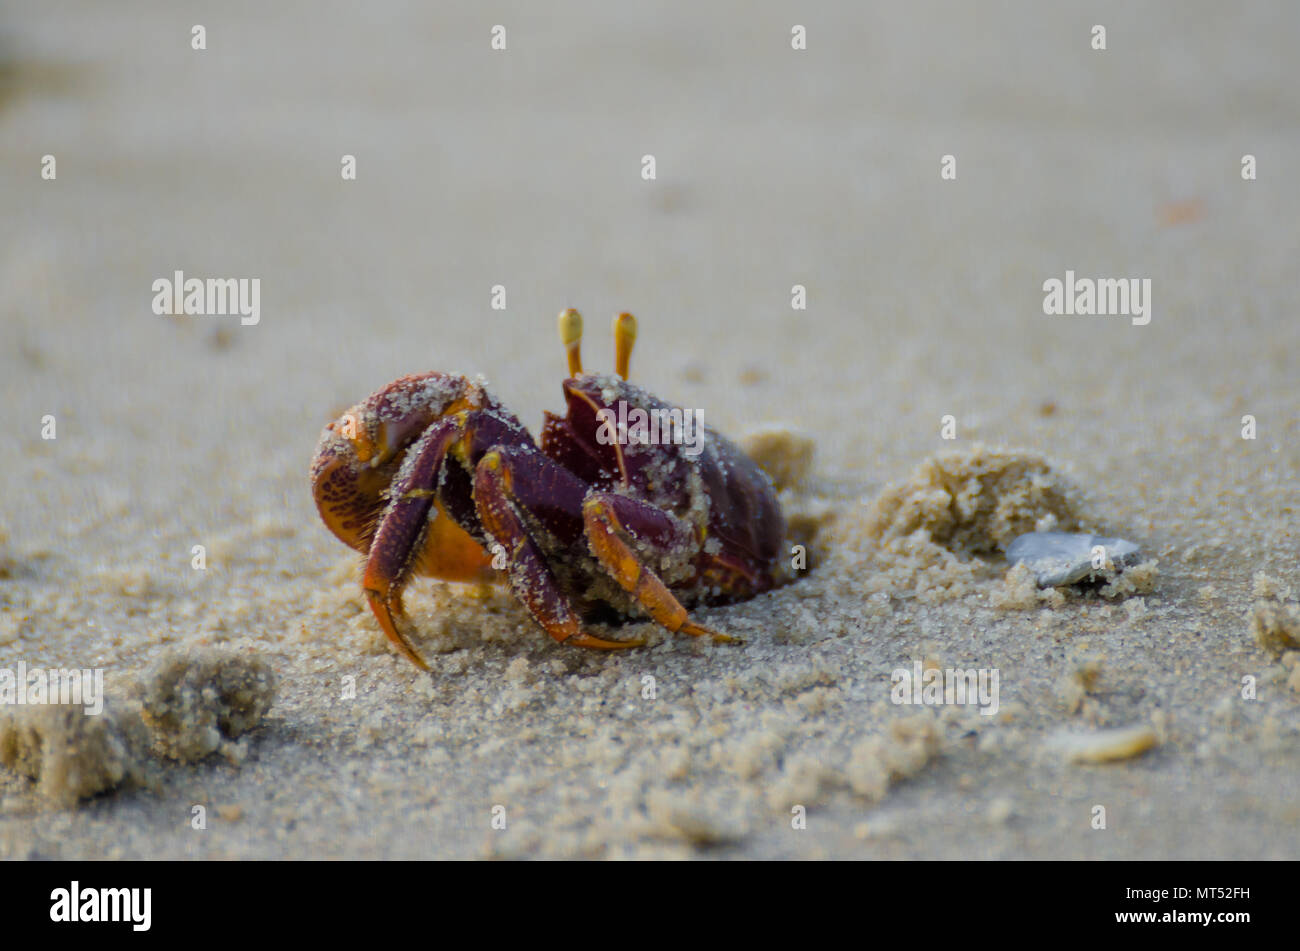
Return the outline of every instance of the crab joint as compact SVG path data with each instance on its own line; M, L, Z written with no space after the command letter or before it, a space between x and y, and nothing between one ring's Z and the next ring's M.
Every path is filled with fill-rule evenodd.
M358 461L363 465L378 466L382 449L372 439L366 429L358 426L356 414L349 412L338 420L329 424L328 429L336 433L350 443Z
M561 340L566 349L570 376L576 376L582 372L580 352L580 346L582 333L582 320L578 311L573 308L569 308L560 313L558 319L558 326Z

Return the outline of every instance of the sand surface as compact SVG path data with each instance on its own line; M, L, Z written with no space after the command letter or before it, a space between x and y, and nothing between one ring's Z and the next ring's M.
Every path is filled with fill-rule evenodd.
M150 769L147 780L64 808L19 774L0 769L0 857L440 857L553 856L996 858L1300 857L1300 678L1295 650L1261 648L1250 629L1257 594L1283 606L1300 592L1297 267L1300 211L1300 8L1291 3L1117 3L670 4L655 10L605 4L426 4L178 3L7 2L0 6L0 459L0 665L103 667L110 701L120 700L167 649L214 648L266 661L279 679L274 706L232 753ZM388 648L357 587L357 559L325 531L313 507L306 473L323 424L400 374L435 369L482 375L530 427L561 406L554 313L570 305L588 315L587 365L611 367L608 316L625 308L641 319L633 378L733 436L772 422L808 432L816 447L811 475L784 499L805 533L813 567L792 584L744 604L698 611L700 621L746 637L745 647L704 646L637 624L653 646L612 656L554 644L510 598L421 579L407 597L434 672L422 674ZM1136 541L1156 564L1147 591L1018 598L996 551L918 567L871 533L874 500L934 455L979 444L1038 454L1071 483L1088 528ZM1152 320L1044 315L1042 284L1066 273L1152 280ZM261 318L155 316L151 283L180 269L188 276L260 278ZM1000 671L1000 711L890 703L891 672L914 663ZM1072 762L1060 735L1149 726L1157 745L1119 762ZM1089 49L1092 24L1107 26L1107 50ZM192 24L207 26L207 50L190 49ZM807 26L807 50L790 49L793 24ZM956 156L957 180L940 180L942 155ZM1241 179L1242 155L1257 156L1257 180ZM793 284L807 287L807 310L791 309ZM340 178L343 155L356 155L357 180ZM41 180L43 155L57 157L57 179ZM505 52L489 48L496 23L507 28ZM655 155L657 179L641 179L643 155Z

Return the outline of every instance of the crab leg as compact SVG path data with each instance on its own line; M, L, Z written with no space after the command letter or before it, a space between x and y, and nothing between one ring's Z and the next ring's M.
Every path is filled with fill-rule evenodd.
M428 527L428 516L434 504L437 480L451 445L465 434L463 419L448 417L434 424L411 448L410 454L392 484L389 504L382 517L369 550L361 584L383 632L403 655L423 669L430 669L401 629L407 624L401 598L402 589L410 578L422 547L421 540Z
M582 508L587 537L592 551L611 576L645 609L656 622L671 632L710 637L716 642L743 643L740 639L693 622L686 610L663 582L632 548L626 523L634 523L638 533L654 546L669 549L690 544L691 529L651 505L614 493L598 492L588 497Z
M577 479L533 450L492 449L483 456L475 469L474 494L476 510L485 529L509 554L508 571L511 588L535 619L556 641L592 648L610 650L640 646L645 642L639 639L622 641L607 640L582 631L578 614L560 588L545 561L543 551L531 535L517 509L525 503L516 495L514 473L516 463L526 458L529 462L544 461L549 471L558 479L567 477L577 484ZM566 487L573 496L574 486L556 486L562 496Z

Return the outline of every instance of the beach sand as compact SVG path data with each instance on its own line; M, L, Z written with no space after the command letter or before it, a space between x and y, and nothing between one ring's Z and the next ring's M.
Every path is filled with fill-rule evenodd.
M103 668L109 707L139 715L138 684L157 663L232 657L274 672L274 701L254 730L195 745L195 760L138 751L136 766L100 767L100 796L68 795L68 775L0 769L0 858L850 857L857 858L1300 858L1300 654L1286 638L1287 610L1299 594L1300 324L1297 319L1300 9L1288 3L1044 6L1036 3L668 4L655 11L591 4L369 4L360 12L306 3L0 5L0 383L7 424L0 428L0 666ZM587 315L586 365L612 367L609 316L628 309L641 321L631 378L737 439L766 425L808 434L812 469L781 497L810 562L793 583L744 603L695 611L701 622L746 638L741 647L697 643L639 622L611 634L650 637L650 647L608 655L554 643L507 594L417 579L406 596L430 675L393 653L365 605L355 556L328 533L314 509L307 472L322 425L396 376L435 369L477 375L535 432L567 374L553 319L570 305ZM1147 561L1135 584L1042 595L999 554L1006 535L1046 516L1139 543ZM155 315L152 283L174 275L260 279L260 318ZM1044 281L1078 277L1150 279L1150 318L1045 315ZM998 671L999 707L891 703L892 673L915 665ZM94 754L95 737L48 728L45 767ZM1093 24L1106 25L1107 49L1091 49ZM192 25L206 26L206 50L191 49ZM793 25L806 26L807 49L791 49Z

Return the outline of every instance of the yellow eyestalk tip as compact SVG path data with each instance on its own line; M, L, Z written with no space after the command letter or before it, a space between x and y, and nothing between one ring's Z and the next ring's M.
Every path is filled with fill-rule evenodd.
M625 312L619 314L614 318L613 329L615 348L616 371L619 376L626 380L628 376L631 352L636 339L637 330L635 317L631 314Z
M561 340L566 349L570 376L576 376L582 372L580 353L580 345L582 333L582 318L577 310L570 308L560 313L558 317L558 327Z

